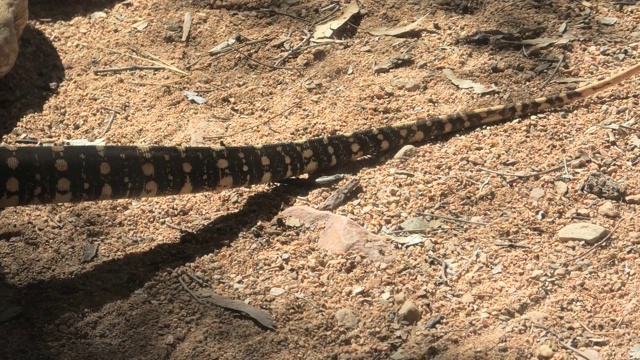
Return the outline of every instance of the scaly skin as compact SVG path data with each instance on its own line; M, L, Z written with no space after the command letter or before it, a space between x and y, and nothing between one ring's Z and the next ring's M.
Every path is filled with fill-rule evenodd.
M410 143L417 143L449 133L510 120L522 116L565 105L611 87L640 72L640 63L614 76L568 92L509 105L502 105L350 133L301 141L255 146L225 147L98 146L0 147L0 208L14 206L160 196L215 191L281 180L286 178L342 165L368 155L376 156Z

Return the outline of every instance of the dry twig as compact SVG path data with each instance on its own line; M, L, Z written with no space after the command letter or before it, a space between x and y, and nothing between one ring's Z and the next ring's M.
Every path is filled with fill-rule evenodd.
M460 219L447 216L434 214L430 213L416 212L417 215L432 217L441 219L453 222L468 223L468 224L483 225L483 226L490 225L490 223L479 222L475 222L473 221Z

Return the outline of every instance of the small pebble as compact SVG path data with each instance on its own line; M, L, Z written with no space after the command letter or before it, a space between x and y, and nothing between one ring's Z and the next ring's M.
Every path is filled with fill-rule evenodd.
M420 312L416 305L411 301L407 299L398 312L398 321L405 322L411 325L416 323L420 320L421 316Z
M335 317L339 324L347 328L356 328L358 324L358 318L356 314L350 309L343 308L335 312Z
M632 195L626 196L626 199L627 203L632 204L640 204L640 194L636 195Z
M604 216L615 218L620 217L620 212L617 210L615 208L611 202L607 201L598 208L598 213Z
M551 349L549 345L544 344L540 346L538 350L538 358L541 359L548 359L552 357L553 357L554 353L552 349Z

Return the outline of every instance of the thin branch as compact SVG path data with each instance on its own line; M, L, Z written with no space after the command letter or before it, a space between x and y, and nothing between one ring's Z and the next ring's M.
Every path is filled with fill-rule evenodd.
M544 89L548 84L551 80L556 74L564 60L564 56L565 55L561 54L558 60L558 62L555 68L548 78L547 79L541 86L541 89Z
M241 131L238 131L230 134L226 134L222 136L215 136L207 137L207 139L219 139L230 136L233 136L237 134L247 132L245 131L250 130L263 125L274 119L278 117L281 117L282 115L290 110L301 102L301 100L298 100L293 104L279 113L272 116L268 118L264 121L253 126L245 128Z
M117 50L103 47L99 46L95 46L96 48L112 52L120 55L129 57L135 59L148 62L153 64L157 66L161 66L175 72L179 73L183 75L189 75L188 73L173 66L168 64L166 64L161 61L157 60L153 60L139 56L127 53L122 52ZM89 46L88 44L84 44L85 46Z
M287 70L292 70L299 71L299 72L305 68L286 67L276 66L275 66L263 63L257 60L256 60L240 51L232 47L228 48L232 51L236 52L242 56L246 59L255 63L259 65L274 69Z
M490 225L490 223L478 222L471 221L469 220L465 220L447 216L434 214L430 213L416 212L416 214L423 216L425 216L437 218L454 222L458 222L472 224L486 226L486 225Z
M274 66L279 66L288 58L294 53L300 50L301 47L305 44L311 40L312 34L311 32L305 31L306 32L306 36L298 45L293 48L285 55L274 64Z
M168 68L165 66L139 66L135 65L133 66L123 67L107 68L101 69L97 69L93 70L94 74L108 73L115 72L131 71L154 70L164 70Z
M179 276L178 279L183 288L199 303L202 304L204 303L202 299L193 292L185 283Z
M306 24L310 23L307 20L292 14L287 13L279 11L279 10L268 8L270 9L259 9L254 11L259 12L267 12L279 15L290 17L294 19L302 22Z
M523 178L528 178L535 177L540 175L547 174L561 169L565 166L563 164L544 171L534 173L526 174L507 173L489 169L481 167L477 167L479 170L490 173L507 177L508 176L514 177L522 179Z

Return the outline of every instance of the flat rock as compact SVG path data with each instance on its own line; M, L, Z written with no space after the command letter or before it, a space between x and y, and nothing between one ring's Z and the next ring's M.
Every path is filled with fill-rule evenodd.
M18 56L19 46L18 40L28 20L28 0L0 0L0 78L7 74L13 67Z
M545 194L545 190L541 188L533 188L530 193L530 198L537 201L538 200L542 198Z
M385 260L381 254L388 253L389 247L388 242L388 238L370 233L354 221L346 217L338 215L325 211L321 211L305 206L296 206L285 209L281 214L281 216L294 218L309 226L313 226L319 224L318 228L322 228L318 240L319 246L333 252L342 253L352 250L359 250L371 259L381 260Z
M335 316L336 319L340 325L346 328L356 328L358 324L358 318L356 314L350 309L343 308L345 309L340 309L336 311Z
M563 227L558 233L559 240L562 242L573 241L583 241L588 244L594 244L601 240L609 234L608 230L601 226L589 223L575 223Z

